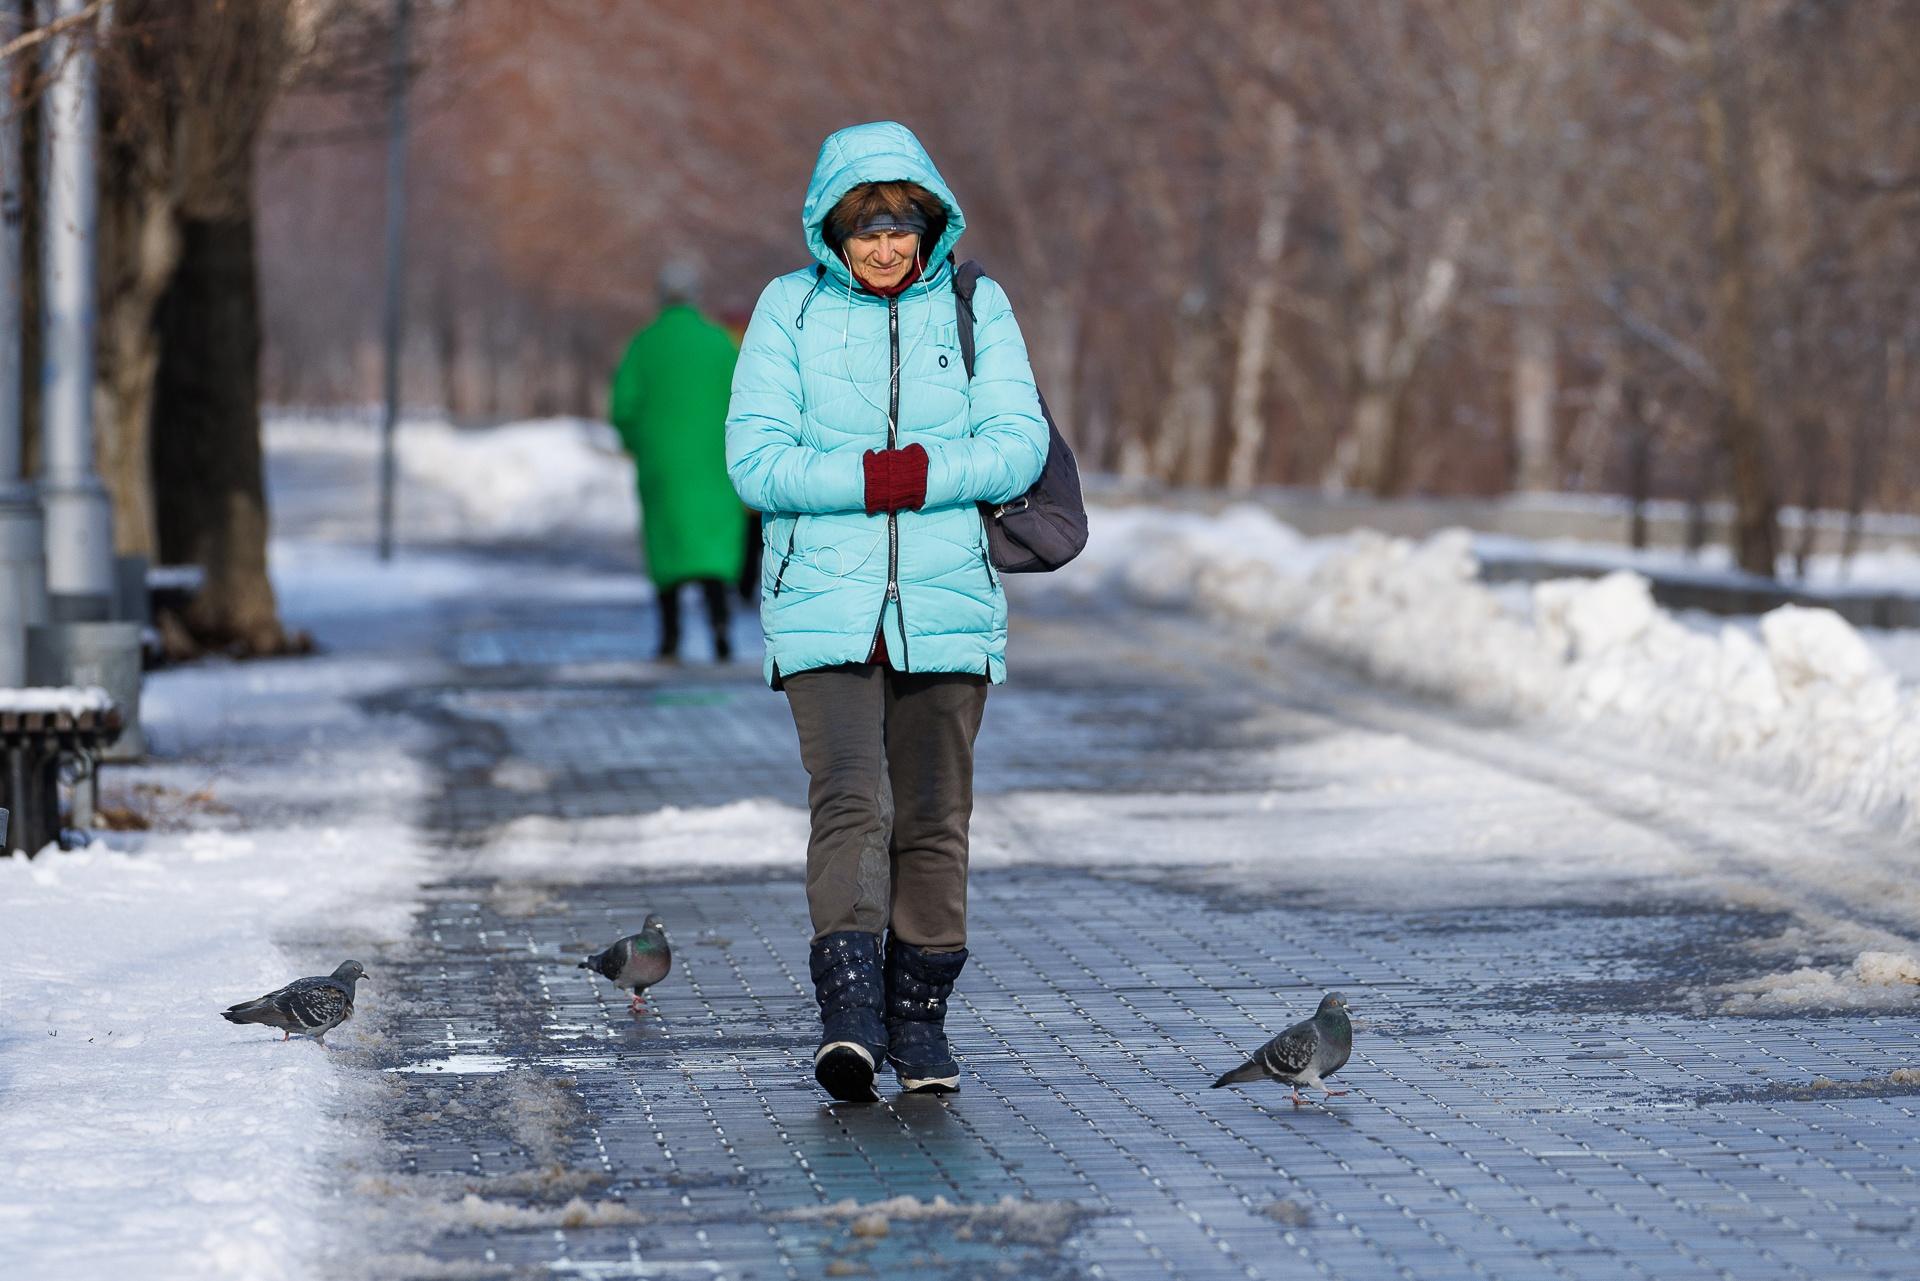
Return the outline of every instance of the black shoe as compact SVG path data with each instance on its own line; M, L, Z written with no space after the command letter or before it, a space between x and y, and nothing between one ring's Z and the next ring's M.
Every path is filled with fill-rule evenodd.
M887 944L885 973L888 1058L905 1092L950 1093L958 1090L959 1068L953 1057L944 1029L948 997L967 960L968 951L931 952L890 937Z
M882 1012L884 996L880 936L862 931L840 931L813 942L809 963L822 1021L822 1035L815 1059L815 1079L834 1099L845 1102L872 1102L878 1099L873 1083L877 1066L887 1055L887 1034Z

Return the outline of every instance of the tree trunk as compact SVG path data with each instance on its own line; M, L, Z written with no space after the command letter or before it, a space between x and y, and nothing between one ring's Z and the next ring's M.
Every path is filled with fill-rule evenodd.
M1456 300L1460 278L1459 258L1470 226L1463 214L1450 216L1408 302L1400 304L1392 280L1376 271L1363 285L1350 362L1351 406L1348 431L1323 478L1323 487L1335 493L1356 490L1383 495L1397 493L1404 480L1404 444L1399 410L1418 363Z
M1389 388L1375 384L1360 387L1353 397L1348 430L1337 451L1333 472L1343 480L1336 488L1339 493L1349 489L1386 496L1396 489L1394 460L1398 452L1395 396Z
M1800 456L1799 468L1801 520L1793 542L1794 576L1804 582L1807 577L1817 538L1816 515L1822 504L1821 480L1824 469L1824 434L1822 422L1812 413L1803 413L1794 423L1794 436Z
M507 347L504 341L504 323L497 314L490 314L484 326L482 370L484 392L483 397L484 413L488 422L499 422L503 414L502 369L507 359Z
M1056 422L1076 446L1085 440L1085 426L1078 402L1075 376L1080 337L1080 307L1077 289L1055 289L1041 301L1035 323L1030 327L1023 324L1037 381L1047 395L1049 408Z
M181 259L159 313L161 348L154 407L153 457L156 488L163 497L158 520L158 546L166 561L201 565L206 577L184 620L199 642L245 655L285 652L290 646L281 626L267 566L268 511L265 499L259 409L260 323L253 220L250 214L239 218L181 220Z
M1210 483L1219 412L1216 386L1218 346L1209 303L1196 288L1184 299L1173 337L1173 360L1159 434L1154 443L1154 475L1170 484L1201 486Z
M1856 417L1852 464L1849 480L1845 528L1840 555L1842 577L1848 572L1859 545L1864 513L1876 481L1881 477L1890 441L1894 437L1893 419L1905 402L1905 354L1898 337L1889 337L1880 345L1874 377L1875 389L1869 412Z
M1646 508L1651 492L1655 435L1654 424L1644 397L1636 385L1628 383L1623 386L1621 397L1627 424L1627 475L1630 503L1630 545L1635 549L1644 549L1648 543Z
M1719 457L1710 448L1701 450L1703 456L1696 458L1694 475L1688 491L1685 530L1685 549L1689 557L1697 558L1704 549L1710 535L1708 509L1709 497L1715 487L1715 472Z
M1713 0L1711 23L1712 74L1700 103L1713 199L1713 297L1715 362L1721 383L1721 403L1716 418L1720 444L1729 466L1734 513L1733 542L1737 562L1743 570L1772 578L1776 572L1779 542L1777 506L1760 404L1753 275L1757 271L1749 184L1756 169L1752 152L1748 90L1742 51L1738 48L1737 0Z
M1558 445L1555 427L1555 408L1558 395L1558 358L1552 311L1543 295L1547 268L1546 229L1537 213L1518 218L1514 249L1514 267L1519 300L1513 308L1513 347L1511 377L1516 489L1533 492L1551 491L1559 487Z
M460 392L460 320L458 307L451 288L443 277L434 293L434 316L442 402L448 421L458 423L464 418L465 404Z
M1230 396L1231 443L1225 478L1230 490L1245 492L1254 485L1259 465L1259 448L1266 432L1260 409L1272 339L1273 315L1291 205L1293 152L1297 126L1294 112L1286 102L1276 102L1269 108L1268 129L1269 152L1267 182L1255 237L1252 270L1240 331Z
M116 551L153 558L157 552L150 432L155 381L160 352L155 313L179 257L179 240L164 172L165 146L162 138L148 136L126 146L116 146L103 166L100 217L100 312L95 400L98 427L98 467L112 499Z
M178 60L183 30L159 0L121 0L112 11L110 35L102 50L101 135L95 405L97 466L111 498L116 551L153 558L158 554L150 436L160 345L154 317L179 258L178 226L175 220L178 102L170 87L182 77Z

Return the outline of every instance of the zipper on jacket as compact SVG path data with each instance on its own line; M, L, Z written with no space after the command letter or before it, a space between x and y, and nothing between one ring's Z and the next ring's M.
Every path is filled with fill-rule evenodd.
M796 517L793 525L790 529L789 540L770 595L777 597L781 589L785 574L793 556L795 540L797 536L798 517Z
M805 296L797 314L795 325L796 330L804 329L806 311L824 282L826 271L824 266L816 265L814 282Z
M888 298L889 373L888 450L897 448L900 389L899 313L898 298ZM889 550L887 600L893 605L901 639L900 670L907 672L912 670L902 601L898 581L899 541L897 511L888 513L888 530Z
M980 517L983 539L980 552L991 586L999 587L998 577L991 560L991 534L988 522L989 518L985 509L976 504L976 510Z

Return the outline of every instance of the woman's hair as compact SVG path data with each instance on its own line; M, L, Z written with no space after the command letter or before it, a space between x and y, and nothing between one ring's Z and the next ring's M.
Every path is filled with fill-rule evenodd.
M843 243L861 227L878 216L913 216L926 224L927 230L922 237L922 245L929 252L945 231L948 218L945 206L937 196L918 184L907 181L861 183L841 198L823 220L823 236L829 248L838 253Z

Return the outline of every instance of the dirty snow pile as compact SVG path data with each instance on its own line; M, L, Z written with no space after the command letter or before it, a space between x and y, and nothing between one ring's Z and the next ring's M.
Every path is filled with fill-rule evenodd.
M1837 972L1809 965L1731 986L1725 1008L1730 1013L1768 1012L1783 1009L1874 1009L1900 1005L1907 994L1900 989L1920 985L1920 961L1907 953L1872 950L1860 952L1850 967Z
M1088 593L1118 589L1149 604L1190 606L1273 633L1291 633L1383 680L1499 713L1604 725L1756 771L1826 805L1905 829L1920 826L1920 691L1902 685L1845 620L1827 610L1783 606L1761 618L1757 636L1734 624L1709 633L1682 625L1653 601L1646 579L1630 572L1539 583L1519 614L1477 580L1469 533L1451 529L1419 542L1366 532L1310 542L1260 509L1241 504L1214 518L1138 508L1096 510L1089 550L1060 580Z

